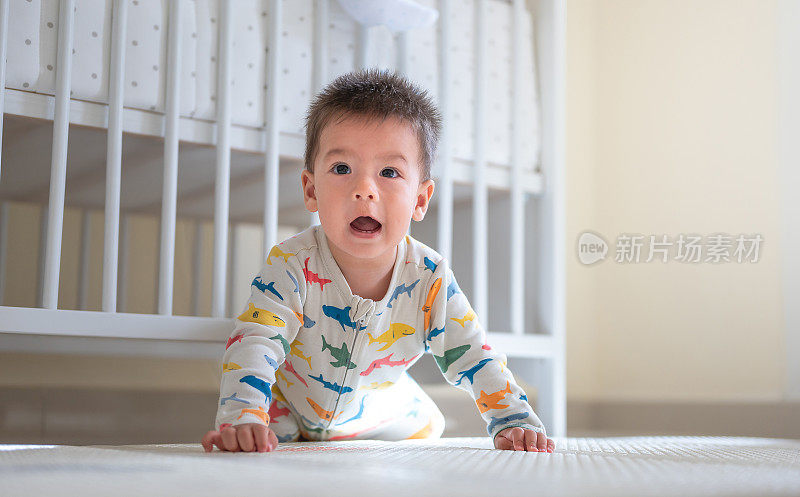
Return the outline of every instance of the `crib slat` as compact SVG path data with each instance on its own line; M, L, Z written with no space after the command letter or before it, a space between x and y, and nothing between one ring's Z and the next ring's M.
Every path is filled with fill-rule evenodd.
M87 310L88 306L89 265L91 248L91 218L89 210L84 209L81 213L81 247L77 291L78 299L77 308L80 310Z
M233 300L237 260L236 257L237 246L236 241L237 224L233 222L229 224L228 239L228 256L227 263L228 267L226 287L226 308L225 315L232 318L233 309L234 305Z
M363 69L367 67L367 60L369 48L369 28L359 23L357 29L357 37L356 58L355 63L356 69Z
M4 294L5 286L6 266L8 246L8 202L0 202L0 306L4 305Z
M0 151L2 151L2 139L5 93L6 69L6 62L8 30L8 21L10 0L0 0ZM2 160L0 155L0 181L2 178ZM0 287L0 304L2 301L2 290ZM0 275L2 274L2 270L0 270Z
M117 304L117 293L120 193L121 183L122 133L123 128L122 121L124 88L125 49L127 17L127 0L115 0L113 10L110 68L109 97L108 139L106 162L106 188L104 241L102 310L106 312L116 312Z
M397 57L396 65L399 73L408 76L410 65L410 35L407 31L398 33L396 37Z
M74 13L74 0L61 0L59 11L58 48L56 70L56 85L54 125L47 232L43 290L43 307L50 309L57 309L61 251L66 174L69 121Z
M510 213L511 242L510 247L510 295L511 327L512 333L519 335L524 333L524 261L524 235L525 205L522 187L522 162L523 158L521 148L523 142L522 129L523 118L521 105L512 105L511 160L512 171ZM522 48L526 42L523 38L522 25L525 13L524 0L514 0L512 8L512 102L523 102L522 90L524 82L520 63L523 59L525 52Z
M117 306L118 312L125 312L127 307L127 291L129 267L130 239L130 217L122 213L120 217L119 256L119 275L117 291L117 296L118 302Z
M282 0L271 0L270 7L270 51L268 55L268 63L267 76L268 84L265 113L266 119L265 192L264 217L264 250L268 251L276 243L278 218L279 147L280 116L279 107L280 89L279 85L280 77L282 18Z
M214 260L212 292L212 317L224 317L226 306L226 293L225 289L226 279L229 214L230 180L230 145L231 99L232 17L231 0L221 0L220 8L217 101L217 132L214 228Z
M182 0L172 0L169 4L169 17L167 81L164 157L164 174L162 200L161 234L158 313L164 315L171 315L173 306L174 264L179 146L179 104L180 98L179 89L181 46L181 10Z
M440 10L439 21L440 26L439 51L440 70L439 83L439 107L442 117L442 123L438 169L439 169L439 185L440 192L438 202L437 247L439 253L446 259L452 262L451 256L453 205L453 183L451 167L452 159L451 149L450 98L450 77L452 66L450 50L451 32L451 17L452 5L451 0L440 0L439 6Z
M488 73L487 54L487 0L477 0L475 13L476 37L475 56L476 60L474 112L475 119L474 123L475 135L473 199L473 279L474 283L473 292L474 309L484 327L488 327L487 301L487 187L485 171L486 167L486 140L487 130L485 125L486 119L486 98L487 88L486 77Z
M202 222L198 220L194 224L194 244L192 268L193 268L193 288L191 300L192 316L200 316L200 304L201 276L203 274L203 262L204 256L203 251Z
M329 0L316 0L315 21L314 46L313 63L314 61L313 74L313 94L319 93L328 81L328 42L329 4ZM318 212L310 212L310 225L320 224Z

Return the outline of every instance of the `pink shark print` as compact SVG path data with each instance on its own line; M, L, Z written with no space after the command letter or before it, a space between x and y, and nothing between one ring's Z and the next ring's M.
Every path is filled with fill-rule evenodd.
M304 266L303 271L305 278L308 283L312 284L316 282L320 284L322 292L324 290L324 284L332 282L332 280L328 279L320 278L318 274L313 272L308 269L308 262L311 257L307 257L304 262Z
M293 366L291 362L287 360L285 363L286 363L286 370L293 374L296 378L308 388L308 385L306 381L297 373Z
M391 361L390 358L394 353L390 353L388 356L375 360L371 363L367 369L360 373L361 376L366 376L370 374L373 370L381 367L382 366L395 366L404 365L409 363L416 359L420 354L410 359L404 360L395 361Z
M238 334L228 339L226 347L226 350L234 343L238 341L241 342L241 341L244 336L243 332L242 334Z

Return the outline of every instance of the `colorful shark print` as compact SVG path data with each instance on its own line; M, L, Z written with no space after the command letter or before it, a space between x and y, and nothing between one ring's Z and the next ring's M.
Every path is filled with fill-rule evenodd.
M304 266L303 271L306 281L311 284L315 283L319 283L322 291L324 291L324 284L332 282L332 279L326 279L320 278L318 274L313 272L308 269L308 262L311 257L307 257L304 262Z
M487 430L490 435L495 427L500 424L505 424L517 420L527 419L531 415L528 413L517 413L501 418L491 417L491 421L487 428Z
M344 435L333 436L329 438L330 441L341 440L355 437L361 434L375 429L379 427L392 421L392 418L381 421L377 424L356 432Z
M473 310L469 309L467 313L461 318L450 318L453 320L457 322L463 327L465 327L465 322L475 320L476 316Z
M387 331L375 338L370 334L368 333L370 345L375 342L383 343L385 345L381 348L377 349L377 351L381 351L385 350L394 344L396 341L404 336L409 336L415 334L415 329L412 327L403 323L392 323Z
M287 407L279 408L276 403L273 403L270 408L268 412L270 418L274 423L277 418L284 416L288 416L292 413Z
M417 432L407 438L408 439L422 439L429 438L433 430L433 419L431 419L426 426Z
M280 401L286 403L288 403L286 398L285 398L280 390L277 386L278 385L273 385L272 389L273 399L276 401Z
M274 287L275 282L271 282L265 285L262 280L260 276L256 276L250 285L257 287L263 294L268 290L275 295L281 300L284 300L280 294Z
M280 327L285 327L285 322L277 315L269 311L255 307L254 303L248 303L248 310L241 314L237 319L244 322L250 322L264 325Z
M314 432L318 433L326 429L324 423L318 422L313 422L301 414L300 415L303 422L303 429L309 432ZM307 398L312 407L316 405L311 399ZM303 436L310 439L311 438L305 433L303 433ZM327 410L323 412L328 412ZM303 431L301 428L301 432Z
M272 247L268 255L266 263L269 265L272 265L271 257L282 257L284 260L284 262L288 262L288 257L296 255L292 253L284 253L277 245Z
M295 288L292 292L299 293L299 285L297 280L292 274L292 273L287 270L286 272L290 279L291 279L295 286Z
M360 373L361 376L366 376L370 374L374 369L378 369L382 366L399 366L403 365L408 364L414 361L419 355L413 357L413 358L405 360L391 361L390 358L393 354L392 352L387 356L373 361L368 368Z
M239 343L243 339L244 335L245 334L241 333L229 338L226 345L226 350L234 343L238 341Z
M465 344L445 351L444 356L439 356L433 355L442 373L446 373L451 364L463 355L471 346L470 344Z
M281 370L276 370L275 377L277 382L278 379L282 379L284 383L287 387L291 387L294 383L289 381Z
M507 404L500 404L499 402L503 401L506 394L511 393L510 384L507 379L506 388L489 394L482 390L481 389L481 394L476 401L476 403L481 413L483 413L491 409L503 409L510 406Z
M341 326L343 331L346 331L345 326L352 328L355 331L357 324L351 320L350 315L351 306L349 306L342 308L330 305L323 305L322 308L324 315L337 321ZM365 326L360 326L358 331L365 329Z
M479 370L486 364L492 360L491 358L486 358L481 360L478 364L464 371L460 371L459 374L461 375L455 385L460 385L463 379L466 378L470 380L470 384L474 384L474 374Z
M310 370L311 368L311 357L304 354L298 347L298 345L303 345L303 343L296 339L290 346L291 350L291 354L301 359L306 360Z
M298 374L290 361L285 362L286 366L286 370L293 374L296 378L308 388L308 385L306 381Z
M253 375L247 375L240 379L239 382L245 383L255 388L260 391L265 395L267 405L271 400L271 385L267 382L262 379L257 377Z
M336 426L340 426L356 419L360 419L362 415L364 410L364 403L366 398L365 396L361 396L360 408L357 414L350 418L337 424Z
M445 331L444 327L440 328L436 328L432 329L428 335L426 341L430 341L436 336Z
M241 410L241 415L236 419L241 419L246 413L252 414L260 418L264 423L264 424L268 424L270 419L268 412L264 410L263 406L258 406L258 409L254 409L246 408Z
M335 416L333 416L333 411L324 410L323 408L312 399L310 397L306 397L306 399L310 405L314 410L317 414L320 419L329 420L337 419L336 418L341 415L341 412Z
M224 405L229 401L235 401L250 405L249 404L251 403L248 401L237 397L237 393L235 392L234 394L228 397L222 398L220 401L220 405Z
M424 330L428 330L430 326L430 316L433 303L441 287L442 279L438 277L434 282L429 291L424 305L422 309L424 314Z
M447 288L447 296L446 300L450 301L449 300L450 298L457 293L462 293L458 285L457 280L453 279Z
M382 389L389 388L395 383L391 381L385 381L381 383L373 382L368 385L362 385L359 390Z
M280 334L276 334L275 336L269 337L270 339L275 340L280 342L283 348L284 352L284 354L288 354L290 349L290 346L287 340Z
M432 273L436 271L438 265L436 264L430 259L428 257L424 257L423 261L425 266L427 270L428 268Z
M349 360L351 355L348 351L346 342L344 342L340 348L333 347L331 344L327 343L325 336L321 335L323 343L322 346L322 351L329 348L331 355L337 360L330 363L332 367L345 367L348 369L352 369L357 367L357 365Z
M411 293L415 286L419 283L420 279L418 279L410 285L406 285L405 283L399 285L394 289L393 293L388 302L386 307L392 308L392 300L394 300L404 293L406 293L410 299L411 297Z
M264 289L268 290L282 301L284 300L281 294L274 287L275 283L276 282L272 281L266 285Z
M233 362L229 362L227 363L223 363L222 372L234 371L235 370L241 369L241 366Z
M310 378L315 380L321 383L323 387L331 390L340 394L348 393L354 390L350 387L342 386L335 382L332 383L328 381L324 380L322 375L320 372L319 377L308 375Z
M264 355L264 357L267 362L273 369L277 370L279 366L278 363L267 355Z
M520 399L525 401L527 402L528 400L527 395L523 394L521 394L520 397Z

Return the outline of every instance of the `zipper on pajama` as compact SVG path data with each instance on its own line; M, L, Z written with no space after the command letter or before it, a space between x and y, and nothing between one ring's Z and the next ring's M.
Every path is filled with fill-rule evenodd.
M340 400L342 396L341 392L347 384L346 380L349 369L345 364L345 372L335 404L331 414L331 418L326 428L326 429L330 429L331 425L332 425L337 414L336 411ZM356 343L358 342L359 332L361 325L365 322L366 318L362 318L356 322L354 337L354 339L351 345L346 365L347 363L348 365L355 352Z

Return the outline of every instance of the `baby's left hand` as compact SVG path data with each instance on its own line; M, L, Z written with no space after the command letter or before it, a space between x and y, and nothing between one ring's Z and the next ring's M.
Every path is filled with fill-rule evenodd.
M529 429L524 429L520 427L513 427L502 430L494 439L495 448L505 450L515 450L552 453L555 448L554 440L547 438L545 434L539 433Z

